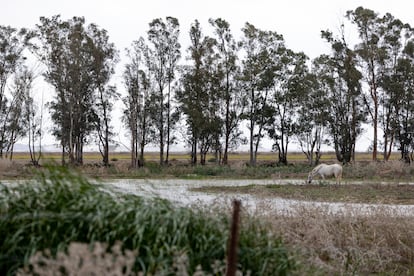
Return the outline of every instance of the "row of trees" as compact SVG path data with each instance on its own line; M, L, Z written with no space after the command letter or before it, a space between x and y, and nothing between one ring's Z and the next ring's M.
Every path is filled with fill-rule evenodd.
M82 164L83 145L94 140L100 145L104 165L108 165L109 146L111 142L111 111L117 99L121 99L124 105L123 121L130 134L131 166L135 168L144 165L145 146L151 143L159 146L160 164L168 164L170 147L181 135L191 149L191 162L205 164L207 153L214 152L218 163L227 164L229 152L243 143L249 143L250 164L254 166L260 144L265 136L271 138L280 163L287 164L288 146L294 141L299 145L311 164L318 162L322 144L332 144L339 161L346 163L354 160L356 141L363 131L362 124L370 123L374 130L372 149L372 158L377 161L379 148L383 150L383 159L387 161L393 148L401 151L401 158L408 162L413 160L414 111L413 98L414 70L414 34L412 28L389 14L381 16L371 10L360 7L346 13L346 19L358 31L359 39L355 46L349 46L344 25L338 34L322 30L322 38L331 45L332 53L322 55L310 61L304 53L293 51L286 46L282 35L272 31L261 30L247 22L242 29L242 38L236 41L231 31L229 23L222 19L210 19L209 23L213 31L211 36L205 35L197 19L189 28L190 45L183 59L179 41L180 27L177 18L154 19L149 25L147 36L138 38L127 51L127 59L123 71L123 82L126 92L122 97L110 83L115 66L119 59L115 45L110 42L106 31L93 24L86 26L83 18L75 17L65 22L58 16L42 18L34 30L18 32L10 27L1 27L0 46L1 129L0 153L9 152L16 139L30 133L31 144L40 139L41 121L30 93L33 76L23 64L23 48L28 47L45 66L44 79L55 88L56 94L49 107L54 125L53 134L62 144L62 163ZM13 75L16 84L10 87L10 96L6 96L6 82ZM384 135L381 140L378 135L380 129ZM15 117L16 112L28 115ZM247 135L241 130L244 125L247 129ZM22 121L16 123L11 118Z

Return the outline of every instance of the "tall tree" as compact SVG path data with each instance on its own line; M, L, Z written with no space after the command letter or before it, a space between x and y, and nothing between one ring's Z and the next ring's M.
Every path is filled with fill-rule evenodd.
M318 164L322 154L321 149L322 145L326 143L326 133L328 113L328 100L326 91L323 89L323 85L320 84L318 76L313 72L308 74L307 75L304 84L306 89L305 93L301 93L300 105L301 105L297 112L297 119L294 125L294 134L297 142L302 151L305 155L310 166ZM317 64L315 64L311 67L317 68Z
M273 147L278 153L278 163L286 165L288 163L287 156L290 140L294 134L296 119L299 107L299 102L303 94L307 93L306 79L308 72L306 64L307 56L302 53L296 53L287 49L283 49L283 51L275 55L276 61L274 62L275 68L273 83L273 88L274 92L272 102L272 117L266 128L270 136L274 141Z
M380 75L379 69L384 60L383 52L379 43L381 36L380 22L381 20L374 11L362 7L358 7L353 11L351 10L346 13L347 18L354 24L357 26L358 31L361 41L357 45L355 50L363 63L363 68L366 73L364 75L369 87L368 97L365 97L365 101L373 126L373 146L372 159L377 161L378 143L378 134L379 112L380 98L378 88L379 77Z
M125 66L124 74L123 75L125 86L127 90L127 96L123 99L125 107L124 112L124 121L131 135L131 168L137 168L144 165L144 154L145 146L148 142L147 136L150 131L149 126L149 107L148 102L150 101L149 96L149 92L152 88L150 78L148 51L148 47L145 43L145 41L142 37L132 43L132 49L127 49L127 54L129 58L129 62Z
M250 23L246 23L242 30L244 36L241 43L245 56L242 61L242 67L241 78L243 89L246 94L246 103L247 105L246 112L242 117L248 121L249 139L249 148L250 160L249 162L251 166L256 166L257 154L261 140L264 136L264 128L267 123L271 119L272 111L270 107L269 100L271 96L271 90L273 86L275 67L274 63L275 59L275 51L284 47L283 37L274 33L260 30Z
M392 126L395 134L396 143L401 154L401 159L408 163L414 162L414 41L411 37L407 42L403 50L403 55L398 60L395 72L390 78L388 84L389 88L392 89L393 93L389 103L393 111L393 118L394 118Z
M149 24L148 39L152 46L149 52L152 65L150 69L157 85L157 89L154 93L155 106L156 114L154 113L156 125L158 132L157 136L159 144L160 164L168 163L168 155L170 140L170 134L172 125L171 116L171 83L173 79L175 68L180 56L179 50L181 46L178 42L179 28L179 24L177 19L172 17L166 17L166 23L161 19L155 19ZM167 157L164 161L164 155L165 145L167 145ZM168 88L167 93L164 91L166 87Z
M23 60L23 54L24 46L21 38L25 31L26 30L19 31L9 26L0 26L0 158L2 158L4 151L9 146L8 137L9 135L7 126L9 121L7 115L11 113L7 110L12 107L9 99L6 94L6 85L11 76L16 72Z
M96 129L96 122L97 118L94 105L96 101L96 90L103 92L103 88L109 75L100 73L112 71L107 66L112 56L113 45L108 43L105 30L100 30L94 25L85 26L85 19L81 17L75 17L63 22L58 15L51 18L40 17L41 23L36 26L35 35L38 39L33 42L32 49L46 65L47 69L44 75L46 80L56 89L57 94L50 106L52 112L51 117L55 124L54 135L62 144L62 162L65 163L65 152L69 155L70 164L83 164L83 147L92 131ZM104 54L110 48L109 56L98 56ZM98 50L97 47L106 47Z
M190 36L191 44L189 48L189 58L190 64L184 67L181 79L181 88L177 93L177 99L180 111L184 114L188 127L189 142L191 146L191 158L192 164L197 164L197 150L199 150L200 156L200 163L205 165L207 152L213 147L217 139L221 134L222 122L219 115L219 102L220 98L219 94L219 80L217 77L216 58L214 54L214 50L215 40L209 37L203 35L199 22L196 20L192 25L190 29Z
M403 52L405 44L412 39L413 35L412 29L408 24L404 24L399 20L388 13L380 19L380 44L383 57L383 61L380 65L379 87L382 93L381 94L380 103L382 108L380 108L380 121L382 125L382 129L384 134L383 149L384 161L389 159L394 146L396 131L395 124L398 106L398 99L395 98L401 96L399 86L401 80L398 76L400 62L405 54Z
M9 107L7 110L6 115L7 122L5 125L5 129L7 129L7 142L8 140L6 151L7 156L12 160L13 156L14 146L18 139L22 138L27 135L27 130L29 126L29 121L25 119L27 119L28 115L27 113L28 109L26 106L29 102L31 98L30 96L33 84L34 78L33 72L29 70L26 66L19 66L19 68L16 72L14 76L14 81L11 87L11 99Z
M177 64L181 57L181 46L179 42L179 33L180 35L179 23L177 19L172 17L166 17L166 39L168 47L167 48L167 80L168 84L167 89L167 126L166 149L166 153L165 162L168 163L169 161L170 145L174 144L175 138L172 134L173 129L177 122L179 117L177 113L173 113L173 107L172 102L173 96L172 94L173 88L172 84L175 79L177 68Z
M324 86L330 101L328 117L330 134L332 138L338 161L345 163L354 161L355 155L355 147L357 138L362 132L361 125L365 120L366 114L363 110L363 97L361 85L362 74L357 68L357 60L356 53L349 48L345 40L344 30L343 29L340 38L335 38L330 31L323 31L321 36L331 44L332 57L322 56L317 59L315 64L319 66L316 69L321 82Z
M39 166L39 162L42 155L42 146L43 124L43 116L44 108L43 97L43 93L42 93L40 101L35 101L34 96L29 89L27 98L24 105L26 110L24 119L27 123L27 131L28 145L31 163L35 166ZM33 71L29 71L30 73Z
M224 150L222 164L228 164L228 151L232 145L237 145L241 135L239 128L241 117L244 111L244 107L245 101L240 89L237 86L237 79L239 74L239 69L237 64L238 56L238 46L231 32L229 23L220 18L215 19L209 19L209 23L215 28L216 42L216 47L218 54L218 65L223 102L223 106L224 134Z
M109 165L109 144L114 141L110 138L114 135L111 130L111 113L114 101L119 97L119 93L116 92L116 87L108 84L115 71L115 65L118 60L117 52L114 44L109 42L109 37L107 34L106 30L101 30L96 25L92 24L88 26L88 32L90 36L88 39L88 45L91 50L92 60L91 64L92 70L92 80L95 85L95 102L93 106L95 115L96 116L95 120L99 149L102 156L102 161L105 167Z

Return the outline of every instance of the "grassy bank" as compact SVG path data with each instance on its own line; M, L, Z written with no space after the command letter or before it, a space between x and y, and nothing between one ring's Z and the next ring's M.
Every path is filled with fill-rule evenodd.
M403 204L414 205L414 185L408 184L397 184L393 183L385 184L351 184L337 185L327 184L327 181L322 181L321 184L303 185L290 184L276 185L257 185L230 187L204 187L191 189L194 191L210 193L245 194L251 195L262 198L281 198L307 201L330 202L362 203L369 204Z
M171 154L169 166L159 166L156 153L148 153L145 166L137 169L130 169L129 153L113 153L109 167L102 166L99 153L85 153L84 165L72 168L85 176L97 178L184 178L189 179L214 178L242 178L246 179L251 178L261 179L268 178L281 178L306 179L308 172L312 169L307 163L303 154L299 153L292 153L288 154L289 165L285 166L277 164L275 153L259 153L258 158L258 163L255 168L248 165L249 153L231 153L229 157L229 164L225 166L220 166L216 164L212 155L206 165L191 166L188 154L182 153L175 153ZM414 165L408 165L397 160L399 154L393 154L390 162L371 162L369 153L358 153L355 163L344 166L344 181L363 180L405 182L414 180ZM14 161L0 159L0 179L32 178L41 168L30 166L28 154L24 153L15 154ZM56 153L47 153L41 164L59 163L60 155ZM336 162L334 153L324 153L321 161L331 164Z
M107 259L98 251L91 260L96 261L96 255L104 261L123 259L118 263L112 263L112 269L129 263L133 264L132 271L152 275L174 275L179 271L194 274L197 270L200 276L206 273L224 274L227 239L229 235L229 209L223 208L202 209L195 206L193 209L175 207L165 200L150 200L139 197L104 192L100 185L92 184L84 178L65 169L46 169L33 183L21 184L14 186L0 185L0 275L13 274L24 265L30 264L22 274L48 270L46 264L52 265L51 259L57 255L61 262L52 267L65 272L78 271L80 262L68 262L68 258L79 255L70 252L77 248L82 252L89 252L81 244L100 246L106 250L114 248ZM269 224L249 216L242 219L241 224L238 263L238 269L244 273L250 272L254 275L285 275L292 271L294 264L278 236L269 231ZM85 264L91 259L84 257ZM121 245L120 249L116 247L118 241ZM67 255L61 255L69 249ZM119 271L128 271L122 267ZM46 252L44 257L41 252Z

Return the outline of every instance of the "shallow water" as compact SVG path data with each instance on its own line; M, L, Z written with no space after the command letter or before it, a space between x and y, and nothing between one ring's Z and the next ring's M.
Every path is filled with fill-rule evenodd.
M290 179L240 180L216 180L218 179L200 180L164 179L118 179L105 181L105 184L121 192L149 197L160 197L171 201L179 205L188 206L195 204L199 205L210 206L213 204L222 204L229 205L233 199L239 199L246 210L252 213L268 213L274 215L282 214L287 215L293 215L304 208L314 208L326 212L334 214L344 213L354 215L369 215L377 213L388 214L391 216L414 216L414 205L394 205L372 204L338 203L328 203L293 200L278 198L263 198L252 195L238 194L203 193L190 191L189 188L193 188L207 186L242 186L249 185L294 184L299 185L304 184L304 179Z

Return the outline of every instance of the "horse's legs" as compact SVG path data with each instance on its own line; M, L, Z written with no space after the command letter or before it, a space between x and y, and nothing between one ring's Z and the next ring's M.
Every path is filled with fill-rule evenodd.
M340 186L341 183L342 173L337 173L339 174L335 175L336 179L336 184L338 185L339 184Z

